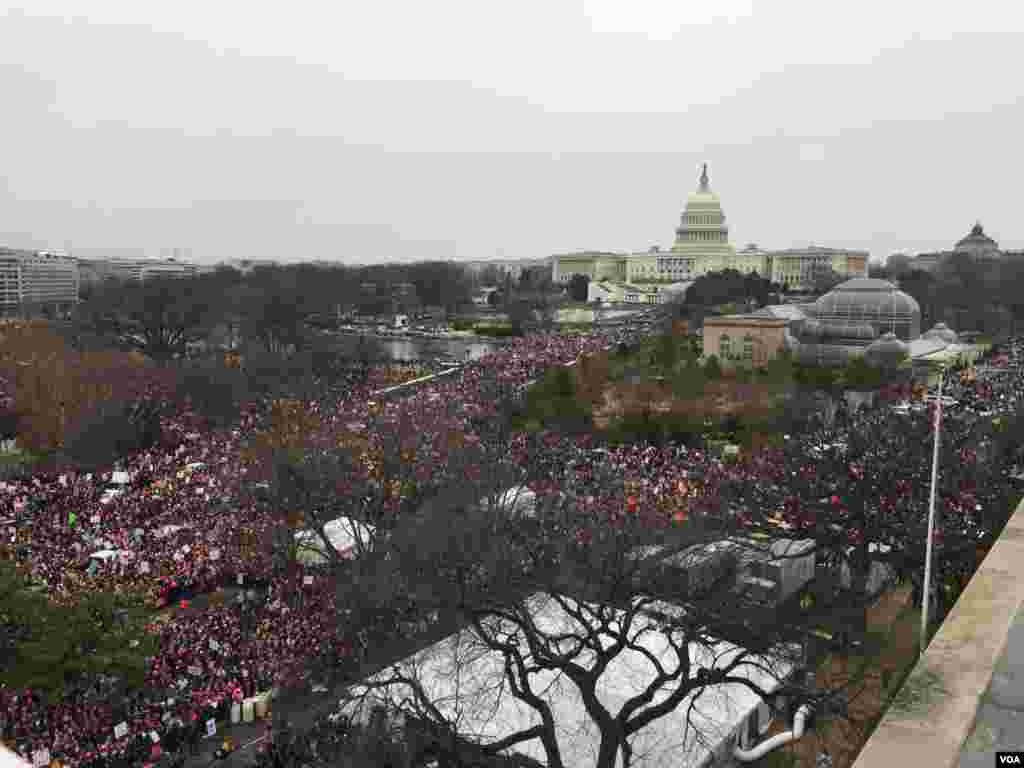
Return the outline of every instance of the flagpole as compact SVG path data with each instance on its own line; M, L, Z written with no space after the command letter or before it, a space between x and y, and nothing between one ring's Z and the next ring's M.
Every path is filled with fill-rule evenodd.
M933 456L927 534L925 568L922 598L922 608L920 642L920 654L924 653L926 646L929 609L935 505L938 471L939 445L941 414L942 410L942 389L945 371L944 365L940 370L940 376L934 421Z

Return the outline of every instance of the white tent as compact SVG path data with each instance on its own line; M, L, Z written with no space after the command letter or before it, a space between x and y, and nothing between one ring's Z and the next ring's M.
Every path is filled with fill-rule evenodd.
M486 649L471 630L461 631L388 668L380 677L389 677L393 670L419 681L430 701L466 738L493 741L539 724L538 712L510 694L504 675L504 655ZM757 733L763 734L770 722L769 710L749 688L739 683L704 687L690 714L691 727L687 727L687 713L694 695L687 696L674 711L656 720L633 736L634 764L648 768L701 768L710 764L715 755L730 754L738 737L745 744L749 725L756 717ZM553 670L538 670L530 676L531 689L540 693L553 712L563 763L568 766L593 765L600 745L600 732L586 713L577 688ZM643 691L655 678L655 668L644 654L628 649L615 657L600 678L597 697L613 715L632 697ZM396 706L411 697L408 684L396 683L371 693L360 685L353 686L340 704L340 713L357 721L366 719L367 709L386 699ZM677 667L675 654L655 617L638 618L629 633L636 633L638 643L669 672ZM581 627L549 596L540 592L527 599L534 622L546 634L579 631ZM741 665L731 674L750 680L769 693L793 670L790 662L751 656L749 665ZM690 644L691 676L699 669L725 668L743 649L722 641L711 647ZM546 763L543 746L537 739L516 744L514 751ZM655 706L669 695L671 685L658 692L649 706ZM531 655L525 639L520 639L520 652L528 665ZM657 610L669 615L681 609L660 603ZM652 629L640 631L646 621ZM769 666L776 674L765 672Z
M324 528L327 539L343 558L353 558L358 552L360 546L369 547L375 529L371 526L347 517L340 517L327 523ZM295 540L298 546L298 559L303 562L312 563L321 563L327 560L323 540L317 532L308 529L295 532Z
M497 509L511 512L518 516L531 517L536 517L536 494L526 486L514 486L503 492L495 501Z
M105 550L100 550L91 554L89 558L104 561L110 560L117 557L119 550L113 549L103 549Z
M177 524L166 524L154 530L154 534L156 538L160 539L171 535L190 526Z
M33 764L23 758L15 752L11 750L0 742L0 768L32 768Z

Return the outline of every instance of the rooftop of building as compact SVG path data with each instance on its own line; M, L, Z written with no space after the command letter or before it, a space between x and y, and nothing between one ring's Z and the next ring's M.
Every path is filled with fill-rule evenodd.
M838 285L815 302L812 313L819 316L849 315L894 316L920 314L920 307L913 297L903 292L891 281L872 278L853 278Z
M795 320L804 320L807 316L805 311L799 304L782 304L765 306L753 313L754 316L766 317L778 319Z
M768 251L770 255L785 255L789 254L796 255L842 255L851 254L867 256L870 251L859 249L838 248L814 245L803 246L805 247L793 247Z

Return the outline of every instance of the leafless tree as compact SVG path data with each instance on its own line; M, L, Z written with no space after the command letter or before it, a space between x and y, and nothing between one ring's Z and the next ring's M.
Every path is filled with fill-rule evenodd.
M436 495L408 524L398 526L387 543L388 585L412 590L423 607L443 607L456 615L465 630L351 688L345 710L355 714L382 702L450 737L449 754L457 756L465 739L488 755L524 750L551 768L640 764L653 752L682 754L704 742L709 746L718 723L702 711L703 704L741 686L767 702L793 686L778 687L796 660L791 634L767 620L752 618L737 595L678 590L671 605L649 587L660 556L646 547L672 540L679 546L701 546L728 535L721 520L712 528L695 519L686 530L668 534L626 511L625 488L613 471L599 472L592 490L601 501L575 495L554 469L534 484L540 490L524 512L521 488L509 495L506 484L527 480L517 467L544 443L529 446L513 436L504 446L507 461L493 460L490 471L476 474ZM514 710L520 715L495 729L495 720ZM537 453L539 476L544 476L542 453ZM663 718L670 728L652 727Z

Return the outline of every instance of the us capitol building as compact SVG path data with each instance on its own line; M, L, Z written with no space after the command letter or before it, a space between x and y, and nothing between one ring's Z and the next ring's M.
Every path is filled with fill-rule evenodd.
M828 267L844 277L867 277L869 252L811 246L807 248L765 251L752 244L737 252L729 241L728 228L719 197L710 188L706 163L700 177L698 189L688 197L672 247L665 252L658 247L630 254L592 251L553 255L552 260L552 277L555 282L567 283L575 273L586 275L593 281L636 283L673 283L690 281L709 272L734 269L743 273L755 272L780 284L787 284L791 290L806 290L811 288L815 271Z

